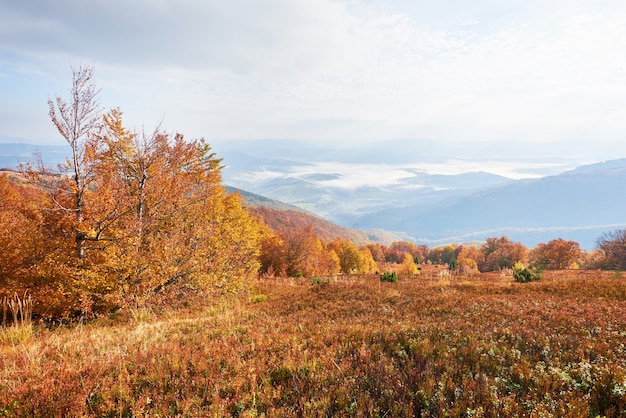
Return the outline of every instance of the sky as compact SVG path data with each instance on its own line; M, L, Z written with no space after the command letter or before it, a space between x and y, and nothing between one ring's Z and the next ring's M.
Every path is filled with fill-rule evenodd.
M62 141L48 118L47 99L68 94L72 68L93 64L103 109L120 107L130 128L152 130L155 126L211 141L254 139L310 140L349 144L398 139L472 144L472 142L525 143L541 152L541 144L564 142L585 143L605 157L626 157L626 2L619 0L329 0L0 0L0 135L32 141Z

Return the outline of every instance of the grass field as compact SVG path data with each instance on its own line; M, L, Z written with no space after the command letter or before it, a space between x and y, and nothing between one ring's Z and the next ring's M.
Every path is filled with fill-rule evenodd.
M377 276L332 278L314 281L303 279L276 279L259 281L251 293L237 298L192 301L191 307L142 310L71 327L39 329L23 337L9 338L7 329L0 331L0 416L328 416L476 416L626 416L626 279L616 273L576 271L546 272L540 282L520 284L498 274L463 277L440 277L433 268L419 276L394 283L381 283Z

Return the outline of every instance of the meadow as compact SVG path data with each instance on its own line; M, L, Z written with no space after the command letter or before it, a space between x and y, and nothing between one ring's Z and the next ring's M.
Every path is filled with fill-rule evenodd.
M515 283L510 276L492 273L453 277L432 266L412 278L402 278L396 283L381 283L377 275L301 279L259 279L248 293L226 298L200 293L184 301L173 298L84 323L48 328L33 324L32 333L12 334L9 328L0 329L0 417L100 416L105 417L157 416L266 416L471 417L626 416L626 279L620 273L592 271L547 271L540 282Z

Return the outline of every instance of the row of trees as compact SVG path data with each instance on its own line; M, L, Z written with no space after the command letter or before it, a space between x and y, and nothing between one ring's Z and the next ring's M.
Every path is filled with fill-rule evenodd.
M316 238L310 228L296 229L283 233L272 233L266 236L262 243L260 273L281 276L310 276L343 273L370 273L391 268L401 274L416 274L421 263L443 265L463 273L473 273L494 271L513 268L517 263L531 264L539 268L556 270L577 268L608 269L622 269L626 267L626 231L617 231L603 235L598 241L598 250L590 252L582 251L578 243L570 240L556 239L529 249L520 243L510 241L507 236L487 238L481 245L448 245L431 248L405 241L395 242L388 246L380 244L370 244L359 247L347 240L336 240L327 244Z

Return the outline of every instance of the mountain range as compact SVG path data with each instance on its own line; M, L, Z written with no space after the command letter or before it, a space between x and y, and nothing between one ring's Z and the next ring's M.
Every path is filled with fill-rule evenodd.
M556 238L572 239L580 243L583 248L590 249L594 247L596 239L605 231L626 227L626 195L622 192L626 181L626 158L586 166L554 176L550 176L539 179L512 182L452 199L448 199L428 208L418 205L411 205L400 208L393 208L355 218L352 226L365 228L374 227L390 230L401 230L414 238L418 242L433 245L451 242L463 242L482 241L487 237L505 235L512 239L521 241L529 247Z
M220 154L224 159L225 167L223 174L225 183L302 208L347 228L370 231L385 230L421 244L432 246L449 243L483 242L488 237L504 235L529 247L557 238L576 240L585 249L593 249L597 238L604 232L626 227L626 194L621 192L626 184L626 158L584 165L558 173L521 179L515 179L483 171L474 171L451 174L434 174L409 164L367 164L358 161L349 164L290 158L257 157L238 151L226 151ZM381 182L378 178L392 178L387 182Z
M67 157L69 150L68 145L56 145L34 144L19 142L4 142L0 141L0 168L16 168L22 163L33 160L35 155L39 154L47 165L54 167L60 163L64 162Z
M287 227L295 220L317 225L319 231L326 231L361 242L368 239L381 242L403 239L433 246L448 243L482 242L487 237L504 235L529 247L555 238L574 239L585 249L593 249L596 240L603 232L626 227L626 195L622 191L626 182L626 159L618 159L596 164L584 164L572 169L573 160L566 156L557 158L547 155L539 160L535 157L486 155L481 166L477 157L455 160L446 159L431 150L418 155L403 149L404 143L394 143L382 148L366 145L355 151L340 147L328 147L322 144L299 144L280 141L252 141L214 147L223 162L222 176L225 184L239 190L250 207L263 207L264 215L289 222L276 228ZM14 168L37 151L48 165L53 166L64 160L68 150L64 145L35 145L22 142L10 142L5 138L0 143L0 167ZM290 212L289 216L277 215L275 211Z

